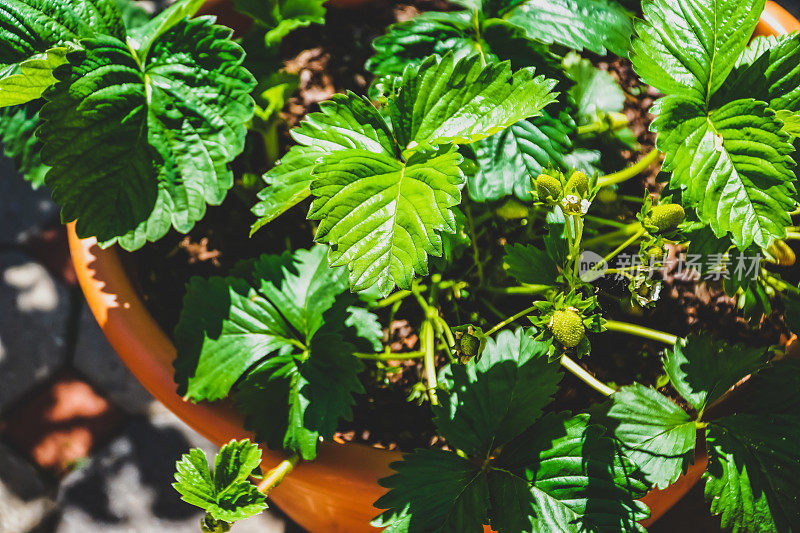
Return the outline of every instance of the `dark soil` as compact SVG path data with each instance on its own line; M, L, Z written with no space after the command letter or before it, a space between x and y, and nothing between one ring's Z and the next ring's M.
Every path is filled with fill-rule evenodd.
M147 305L165 331L171 332L178 319L185 285L192 276L224 275L236 262L264 253L276 253L312 245L313 226L306 220L307 203L289 210L278 223L270 224L248 239L249 230L254 218L249 210L255 202L255 193L238 184L221 206L209 208L207 216L186 236L173 232L159 241L125 257ZM301 84L299 92L286 106L283 116L287 124L281 135L284 146L288 143L287 130L334 93L349 90L364 94L371 78L362 68L371 53L370 42L394 21L407 19L420 11L446 8L444 1L419 1L403 3L370 3L356 10L329 10L328 23L322 28L315 26L296 31L284 41L281 56L286 69L299 75ZM727 339L763 345L785 341L787 332L777 313L752 327L736 314L733 302L719 287L682 280L669 273L666 278L662 297L654 309L642 310L627 305L627 283L607 278L597 284L604 289L601 304L611 317L682 335L704 329ZM368 394L357 401L353 421L343 425L337 440L357 441L392 449L408 449L437 443L428 407L405 400L423 372L418 362L389 363L399 369L384 379L381 371L367 372L364 381ZM635 380L653 385L661 374L663 345L613 333L590 336L594 353L584 363L606 382L624 384ZM630 164L654 147L654 137L648 128L652 118L648 111L658 94L651 88L641 85L626 59L595 58L595 63L612 74L626 92L625 113L643 150L621 152L622 166ZM417 349L416 326L422 317L405 304L384 337L395 352ZM552 408L580 411L603 398L567 373ZM522 228L489 226L485 255L499 261L504 242L515 242ZM640 197L645 189L656 195L663 185L657 181L657 165L648 172L624 184L619 193ZM503 296L492 302L509 315L531 304L528 298ZM468 307L456 308L457 316L446 317L452 325L468 320L474 310ZM471 255L463 263L463 277L473 276ZM383 323L388 323L388 311L381 315ZM675 247L673 255L684 253Z

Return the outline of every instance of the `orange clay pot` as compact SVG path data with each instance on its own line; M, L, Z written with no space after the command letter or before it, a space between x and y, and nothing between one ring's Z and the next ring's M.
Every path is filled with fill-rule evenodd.
M70 250L79 282L91 310L112 346L131 371L150 393L196 431L219 446L232 439L253 438L252 434L244 429L241 416L224 402L194 404L183 400L176 392L172 363L176 355L175 347L148 312L123 268L116 248L100 249L94 239L78 239L73 223L68 225ZM330 533L342 532L353 533L377 531L368 524L379 511L371 505L384 491L376 481L390 473L389 463L400 459L400 454L357 444L322 443L317 461L300 463L270 495L275 504L300 525L313 532ZM693 464L685 475L667 489L650 491L642 500L651 508L651 516L643 525L651 525L686 494L700 478L707 464L707 456L701 444ZM760 35L777 35L800 29L800 22L769 0L756 30ZM285 458L280 453L265 448L261 467L267 471Z

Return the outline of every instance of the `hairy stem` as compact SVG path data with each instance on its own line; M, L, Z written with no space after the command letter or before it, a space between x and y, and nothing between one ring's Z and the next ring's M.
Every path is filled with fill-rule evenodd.
M641 229L631 236L611 252L604 257L602 262L594 266L592 270L598 270L609 263L608 262L612 259L618 254L626 248L638 240L645 232L645 228L639 228Z
M425 353L419 351L396 353L386 351L388 352L366 353L356 352L352 354L357 358L366 360L389 361L395 361L417 359L424 357Z
M614 173L605 175L598 180L598 186L602 187L623 182L636 176L645 170L659 158L660 153L657 149L653 149L638 162L624 169Z
M439 405L436 393L436 389L438 385L437 380L434 356L435 356L434 335L434 330L430 319L426 319L422 325L420 333L420 338L424 353L425 361L425 371L428 388L429 397L432 405Z
M270 491L279 485L283 480L294 468L300 459L298 454L295 454L284 460L268 472L258 484L257 489L264 494L268 495Z
M536 306L531 306L507 318L496 325L486 332L485 331L485 335L488 336L494 333L503 328L509 324L522 317L536 310Z
M574 375L583 381L588 385L605 396L609 396L615 392L615 390L597 379L587 371L566 355L562 355L560 362L562 366Z
M662 342L669 345L674 345L679 339L677 336L657 330L624 322L612 320L607 320L605 326L607 330L624 333Z
M585 250L593 246L607 242L627 237L635 233L641 229L641 224L637 221L631 223L620 229L613 232L602 235L583 241L583 246Z

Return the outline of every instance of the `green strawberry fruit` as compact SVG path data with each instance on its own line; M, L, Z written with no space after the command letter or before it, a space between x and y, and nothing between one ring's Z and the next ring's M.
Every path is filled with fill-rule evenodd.
M571 176L567 182L566 188L573 190L579 194L583 199L588 192L589 186L589 182L588 178L585 173L579 171L575 171Z
M459 341L459 346L462 353L466 356L470 358L475 357L479 355L480 347L480 339L473 335L469 333L464 333L461 337Z
M682 206L678 204L665 204L663 205L654 206L650 214L649 219L650 223L657 227L660 232L665 232L676 228L685 218L685 212Z
M545 174L540 174L535 181L537 193L539 200L545 200L551 196L554 200L559 198L563 191L560 181L555 177Z
M581 315L570 309L561 310L555 311L548 326L557 341L567 348L574 348L581 342L585 335L585 328Z

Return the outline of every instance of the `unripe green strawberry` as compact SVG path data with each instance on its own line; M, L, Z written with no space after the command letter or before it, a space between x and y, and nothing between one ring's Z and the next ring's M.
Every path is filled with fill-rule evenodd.
M465 332L461 337L459 341L459 346L462 353L466 356L470 358L475 357L479 355L480 347L480 339L473 335Z
M560 197L563 191L560 181L555 177L545 174L541 174L535 179L537 193L539 200L546 200L549 196L556 200Z
M572 348L577 346L581 342L585 335L585 328L581 315L570 309L554 311L548 326L556 340L562 344L565 348Z
M583 199L588 192L589 186L589 182L588 178L585 173L579 171L575 171L571 176L567 182L566 188L576 191Z
M685 218L685 212L682 206L678 204L665 204L663 205L654 206L650 214L649 219L650 223L657 227L660 232L668 231L676 228Z
M784 266L791 266L795 264L796 258L794 251L789 247L785 241L781 240L776 240L771 244L767 250L768 254L768 258L767 259L776 264Z

